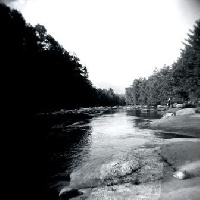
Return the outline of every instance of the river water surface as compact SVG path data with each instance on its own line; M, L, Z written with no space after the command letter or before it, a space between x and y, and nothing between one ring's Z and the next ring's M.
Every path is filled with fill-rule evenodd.
M139 123L147 121L157 119L161 117L156 111L154 112L141 113L141 111L133 110L120 109L116 110L111 110L101 115L88 120L80 120L70 125L65 126L62 122L53 125L48 138L48 145L51 153L49 153L48 176L48 183L49 187L53 187L59 190L65 186L70 184L70 175L76 176L77 171L88 175L91 173L101 165L105 163L110 159L122 156L126 154L132 150L157 137L161 136L152 130L144 129L139 128ZM80 181L77 176L75 181Z

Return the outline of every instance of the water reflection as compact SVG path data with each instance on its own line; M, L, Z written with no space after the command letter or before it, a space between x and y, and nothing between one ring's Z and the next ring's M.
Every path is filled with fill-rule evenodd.
M79 165L86 160L89 153L91 142L91 126L89 125L89 121L85 120L84 121L80 121L68 126L63 126L63 122L58 122L47 129L49 131L46 133L45 146L46 163L47 183L47 187L49 188L53 187L58 190L58 188L62 187L63 181L66 183L69 182L69 176L75 167Z
M162 114L161 116L155 109L152 113L152 111L150 112L151 111L145 112L141 112L143 111L136 109L132 109L134 110L127 110L126 113L127 115L140 117L142 119L157 119L161 118Z
M155 119L160 119L161 117L162 116L158 113L157 112L156 110L149 112L151 111L145 112L141 112L141 110L133 109L135 110L127 110L126 113L127 116L134 116L138 118L133 118L133 127L140 127L141 124L150 122Z
M82 119L76 120L69 124L70 119L62 119L60 116L56 123L52 119L52 123L48 124L46 131L47 131L45 142L47 166L47 177L48 187L54 186L58 191L66 184L70 182L69 175L79 173L88 175L99 166L113 157L121 156L129 152L134 148L136 148L154 137L168 139L176 137L187 137L170 133L166 133L145 129L140 129L139 125L144 122L148 122L161 117L157 112L148 112L144 113L139 110L111 110L100 116L89 119ZM77 181L79 181L83 177L78 176Z

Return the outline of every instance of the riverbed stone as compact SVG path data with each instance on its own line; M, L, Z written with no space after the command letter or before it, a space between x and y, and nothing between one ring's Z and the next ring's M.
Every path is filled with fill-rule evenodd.
M102 165L100 173L100 179L112 179L116 177L120 177L119 178L124 176L129 175L139 168L139 164L138 160L134 159L135 160L122 161L124 160L116 160L109 162L111 163L104 164Z
M137 150L135 150L135 156L137 156L139 158L140 168L137 172L137 175L138 183L142 183L149 182L162 179L163 175L163 163L160 157L160 147L153 147L152 145L152 148L141 148Z
M162 117L162 119L165 119L171 117L176 115L173 113L165 113Z
M181 115L194 114L195 113L197 109L195 108L186 108L176 111L176 115Z
M143 146L119 157L119 156L114 157L109 160L105 163L100 163L94 166L90 164L84 167L75 171L71 175L71 179L70 186L77 189L90 188L105 186L120 185L126 183L130 183L136 185L143 183L150 182L162 179L163 175L163 163L159 155L160 151L160 147L153 145L146 145L148 146Z
M147 200L158 200L161 192L160 181L155 181L157 182L152 182L147 184L139 185L134 185L130 183L121 184L121 185L108 186L104 186L92 189L89 196L88 198L87 196L87 200L101 200L105 199L116 200L133 200L131 199L138 200L144 199ZM73 199L76 200L74 199L78 200L78 198Z
M79 196L83 194L83 192L76 189L70 188L72 187L66 186L68 187L65 187L60 191L59 196L60 200L67 200L67 199Z

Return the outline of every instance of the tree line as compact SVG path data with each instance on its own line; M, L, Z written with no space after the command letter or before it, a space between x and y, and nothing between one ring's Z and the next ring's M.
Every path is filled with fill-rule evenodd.
M7 101L10 101L10 105L14 108L20 105L26 106L28 110L31 109L35 112L47 111L59 109L69 109L92 106L111 106L123 104L125 103L125 99L114 92L111 88L107 90L94 87L92 83L89 79L87 68L81 64L79 59L75 54L71 54L49 34L44 26L39 24L33 26L26 22L24 18L20 12L1 3L0 6L0 25L1 29L0 36L0 45L1 66L2 74L5 79L3 87Z
M1 138L4 142L5 146L6 159L7 166L12 166L17 172L12 175L13 180L21 180L23 184L23 190L20 184L16 184L13 193L15 196L19 194L22 199L50 199L54 199L53 196L49 198L45 197L49 194L47 191L47 176L49 148L55 149L53 145L58 146L57 141L48 148L47 142L47 138L53 130L48 127L52 127L51 121L48 121L49 112L64 109L76 109L81 107L108 106L123 105L126 99L114 93L113 89L102 89L94 87L92 83L89 79L87 68L81 64L79 59L76 55L69 52L49 34L44 26L40 24L33 26L26 22L24 18L20 12L5 5L6 4L0 3L0 54L1 76L1 101L2 131ZM44 118L37 114L42 112L46 113ZM69 120L64 116L62 120L65 122ZM67 148L69 140L64 140Z
M159 70L155 69L152 75L147 78L142 78L134 79L133 83L130 87L126 88L126 103L133 105L148 105L154 106L160 104L166 104L168 99L171 98L172 102L181 103L186 101L190 101L197 104L200 99L200 19L195 22L193 30L189 30L188 37L183 43L184 47L181 51L180 55L174 63L170 66L165 65Z

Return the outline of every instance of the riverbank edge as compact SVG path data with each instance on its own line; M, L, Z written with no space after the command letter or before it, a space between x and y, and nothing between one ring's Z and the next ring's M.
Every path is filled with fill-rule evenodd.
M129 199L135 199L139 200L145 198L149 200L186 200L190 199L195 200L199 200L200 193L199 189L200 185L200 176L199 178L200 170L199 166L200 162L200 156L198 152L200 144L200 138L174 138L172 139L166 139L155 141L152 143L146 143L143 148L147 150L154 149L156 148L160 150L158 155L161 163L163 163L162 178L157 180L157 179L149 182L145 182L138 185L134 183L130 182L124 183L120 183L115 185L107 186L98 186L91 188L87 188L74 191L79 192L81 196L70 198L74 200L87 199L116 199L121 199L126 197ZM187 174L190 174L187 178L182 180L177 178L172 175L181 169L186 167Z
M161 151L161 157L165 159L165 164L163 170L164 178L163 176L161 187L161 195L159 200L181 200L186 199L199 200L200 193L199 189L200 185L200 176L199 178L200 170L200 133L200 113L195 113L191 114L181 115L177 116L175 115L165 118L157 119L148 123L143 124L142 128L146 128L154 130L158 130L166 133L170 133L187 136L192 138L174 138L169 140L165 140L161 145L160 143ZM186 180L180 180L173 177L173 173L181 169L184 168L189 176Z
M198 189L200 185L200 178L198 175L194 175L194 176L184 180L180 180L174 177L173 173L179 170L183 166L188 163L194 163L200 160L200 156L198 151L200 144L200 139L195 137L194 133L190 134L188 131L190 127L185 127L178 131L177 127L170 126L170 130L163 128L162 131L166 132L172 132L175 134L183 134L193 137L191 138L178 138L159 140L158 142L154 141L155 145L159 146L161 150L160 155L162 159L163 165L163 177L161 180L161 189L159 197L159 200L166 200L168 199L173 200L200 199L198 198L200 195ZM157 130L161 129L161 126L155 126L154 128L155 124L163 125L167 122L173 119L173 121L179 120L185 123L180 119L185 119L190 118L189 121L195 118L196 114L185 116L178 116L172 117L165 119L161 119L150 122L145 128ZM103 192L105 196L112 192L108 189L105 189L105 191L101 190L99 192L97 195L101 196ZM84 194L84 199L90 199L91 192ZM192 130L198 132L198 120L194 120L193 124L196 123L196 129ZM119 185L115 187L123 187L123 185ZM146 184L154 184L154 182ZM80 197L75 198L74 199L80 199ZM125 191L124 195L126 195L126 189ZM95 189L90 189L95 191ZM181 126L181 124L178 125Z
M169 140L164 140L164 142L160 145L161 149L161 153L160 154L164 162L163 171L163 178L161 184L161 192L159 200L185 200L190 199L195 200L199 200L200 194L199 187L200 189L200 153L199 149L200 145L200 138L174 138ZM174 174L180 171L185 171L186 177L183 179L176 177L174 177Z
M179 116L174 115L166 118L157 119L149 121L150 122L141 123L140 128L155 130L157 130L161 131L165 133L170 133L188 136L189 137L200 138L200 113L192 113L194 114L177 115Z

